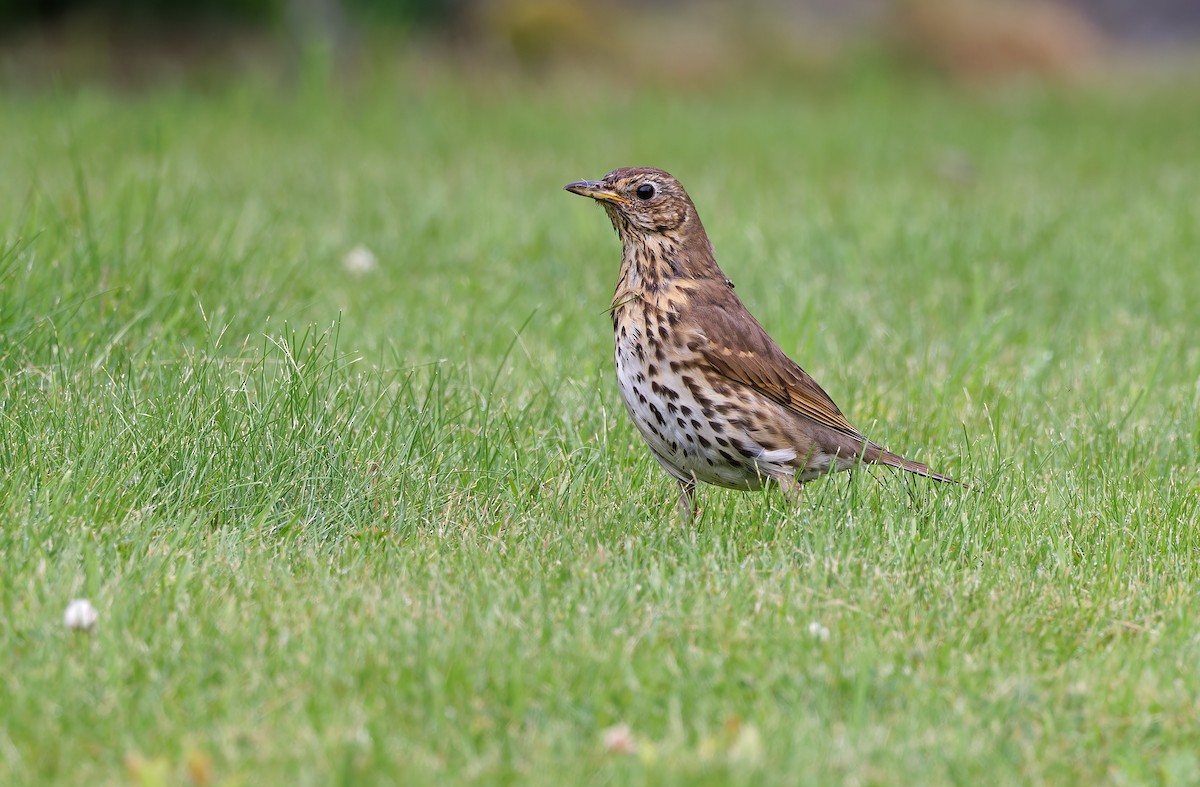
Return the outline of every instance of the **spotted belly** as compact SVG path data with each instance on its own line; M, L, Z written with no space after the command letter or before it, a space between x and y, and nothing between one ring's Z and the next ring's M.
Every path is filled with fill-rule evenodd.
M693 389L697 384L663 358L650 358L640 343L640 335L634 331L618 337L615 350L616 371L619 390L632 420L656 458L671 475L683 482L698 481L729 488L752 490L761 488L769 479L794 476L795 469L788 464L796 459L796 452L789 448L767 449L735 423L735 419L715 412L713 401L699 402Z

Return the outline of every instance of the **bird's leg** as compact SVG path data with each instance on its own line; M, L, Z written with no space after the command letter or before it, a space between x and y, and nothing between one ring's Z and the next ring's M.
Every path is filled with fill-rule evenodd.
M695 493L696 485L694 480L677 480L680 487L680 493L678 501L678 505L681 513L685 520L689 522L694 523L697 517L697 510L695 504Z
M802 495L802 485L793 474L790 474L776 476L775 478L781 489L794 506L798 508L800 506Z

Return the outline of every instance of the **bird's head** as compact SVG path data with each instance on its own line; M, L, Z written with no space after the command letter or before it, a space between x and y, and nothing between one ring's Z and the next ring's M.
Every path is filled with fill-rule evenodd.
M624 237L627 232L645 235L683 234L689 229L688 225L699 227L700 223L692 202L679 182L668 173L660 169L645 167L618 168L597 181L578 181L565 185L565 190L594 199L605 208L618 232Z

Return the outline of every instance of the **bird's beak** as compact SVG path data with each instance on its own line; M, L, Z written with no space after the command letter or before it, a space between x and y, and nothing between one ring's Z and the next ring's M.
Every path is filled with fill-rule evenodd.
M576 194L588 197L600 202L606 202L620 204L626 204L631 203L629 199L611 189L602 181L578 181L567 184L563 189Z

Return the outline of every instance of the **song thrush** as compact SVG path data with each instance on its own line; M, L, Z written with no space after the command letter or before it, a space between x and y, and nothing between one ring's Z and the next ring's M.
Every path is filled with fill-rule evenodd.
M564 186L566 190L596 200L604 207L622 243L622 259L611 313L615 335L615 358L619 390L632 420L658 461L681 487L680 505L692 514L697 481L734 489L757 490L770 479L794 495L801 484L826 473L848 469L858 462L882 464L947 483L959 482L882 448L857 431L821 387L774 342L734 293L733 284L717 265L711 245L693 203L679 182L667 172L653 168L620 168L598 181L577 181Z

